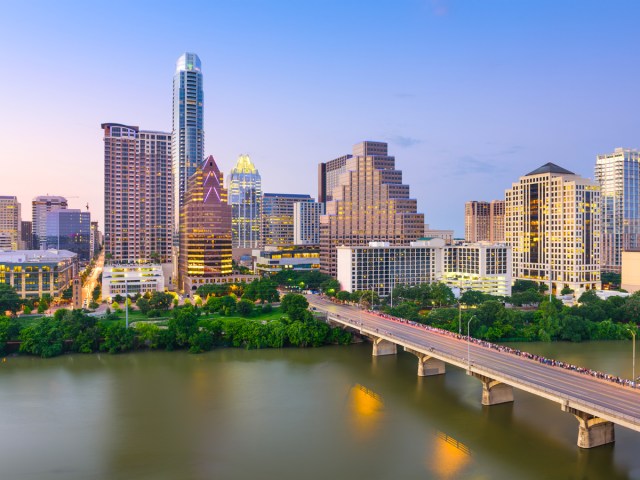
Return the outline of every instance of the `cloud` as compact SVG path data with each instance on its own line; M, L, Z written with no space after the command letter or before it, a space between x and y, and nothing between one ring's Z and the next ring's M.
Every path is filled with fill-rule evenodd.
M410 147L423 142L421 140L416 138L404 136L394 136L388 138L388 141L401 147Z
M472 175L489 175L497 173L500 169L496 164L467 155L464 156L452 161L451 170L447 176L458 177Z

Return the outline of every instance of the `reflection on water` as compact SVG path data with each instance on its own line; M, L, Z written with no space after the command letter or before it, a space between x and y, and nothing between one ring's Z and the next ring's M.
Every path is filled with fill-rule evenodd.
M383 412L384 403L380 395L360 384L356 384L351 388L349 396L349 402L351 413L350 418L353 431L355 437L361 440L371 437L374 432L379 425Z
M443 432L437 432L435 442L428 441L427 464L427 468L443 480L455 478L459 478L471 460L471 451L469 447Z

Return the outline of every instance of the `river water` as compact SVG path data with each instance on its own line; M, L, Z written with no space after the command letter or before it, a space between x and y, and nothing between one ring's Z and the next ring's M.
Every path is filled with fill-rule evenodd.
M155 352L120 355L71 355L45 360L28 357L12 357L0 365L0 480L169 479L509 479L640 479L640 433L616 426L616 444L585 451L576 447L577 421L556 404L516 390L514 403L489 407L481 406L481 383L448 364L446 376L417 378L417 361L411 354L372 358L370 344L343 347L249 351L226 348L198 356L182 352ZM518 348L626 376L631 374L631 342L601 342L586 344L520 344Z

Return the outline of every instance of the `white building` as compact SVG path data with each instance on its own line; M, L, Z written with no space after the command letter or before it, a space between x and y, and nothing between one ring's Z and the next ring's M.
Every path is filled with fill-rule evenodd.
M294 205L293 221L294 225L294 245L319 245L319 240L320 216L324 214L324 204L313 202L296 202Z
M164 291L165 284L163 272L161 264L115 264L113 265L104 265L102 275L102 297L110 299L118 294L124 296L127 294L131 297L137 293L144 294L148 292L160 291Z
M463 290L472 289L495 295L511 295L510 248L503 244L469 244L446 246L443 239L413 241L410 246L392 246L387 242L370 242L369 246L345 246L337 247L338 280L344 290L351 292L361 290L372 290L381 296L388 296L396 285L416 285L441 281L452 287L462 287Z
M577 297L587 289L600 289L600 188L597 183L579 176L552 163L548 163L522 177L506 191L505 234L506 243L512 248L513 270L513 279L532 280L550 286L553 293L557 295L566 286L574 290Z
M305 247L281 248L271 246L263 249L257 249L252 251L253 265L254 272L258 274L272 273L276 273L282 270L291 271L303 271L318 270L320 267L320 253L318 247L312 248Z
M68 205L66 198L59 196L39 196L33 199L32 204L32 219L33 249L45 249L47 240L47 214L52 211L63 209L67 209Z

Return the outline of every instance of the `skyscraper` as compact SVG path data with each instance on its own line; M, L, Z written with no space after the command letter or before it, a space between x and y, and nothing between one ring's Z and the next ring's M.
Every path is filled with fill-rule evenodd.
M33 199L32 204L32 217L33 249L46 249L46 244L47 226L46 222L48 213L55 210L66 209L68 205L66 198L59 196L39 196Z
M261 242L260 233L261 228L262 196L261 177L248 155L240 155L235 166L232 170L228 180L229 202L232 208L233 248L258 248Z
M61 250L65 250L76 253L79 261L88 262L92 256L90 240L91 234L91 226L90 213L82 211L78 209L63 209L49 212L47 215L47 248Z
M195 53L183 53L176 62L176 68L173 80L173 114L172 143L171 150L174 185L175 228L178 228L178 218L181 205L182 206L188 180L204 158L203 102L204 104L203 85L203 77L201 69L201 61Z
M489 241L494 242L504 242L505 236L505 200L494 200L490 202L490 232Z
M621 273L622 267L622 250L635 250L640 248L640 151L620 148L616 148L613 153L598 155L595 168L595 176L601 187L601 227L602 231L601 248L601 261L603 271Z
M189 179L185 196L185 200L180 213L180 242L178 272L178 288L186 293L192 294L200 285L214 282L222 276L232 274L231 208L227 202L227 191L223 186L223 177L213 157L209 156Z
M294 205L294 245L319 245L320 216L324 213L324 204L317 202L310 202L296 202Z
M105 165L105 223L104 230L105 255L116 263L125 263L141 261L170 262L173 233L173 187L171 167L171 135L165 132L141 131L138 127L112 123L101 124L104 131Z
M310 195L300 194L264 193L262 207L262 246L290 246L294 245L294 204L302 202L309 203L314 203Z
M402 171L395 169L395 158L388 155L386 143L366 141L354 146L352 157L345 156L344 172L337 177L337 184L330 193L332 199L326 202L326 212L320 220L321 271L336 277L336 247L340 245L355 246L367 245L371 241L379 241L388 242L392 245L406 245L422 237L424 229L424 215L417 213L417 201L409 197L409 186L402 183Z
M558 294L565 287L573 289L578 297L584 290L600 288L600 188L595 182L577 175L552 163L548 163L522 177L505 192L505 231L506 243L512 247L513 279L533 280L545 285L550 285L553 293Z
M490 232L490 204L485 201L469 201L465 203L465 241L472 243L489 240Z
M21 208L16 196L0 196L0 250L16 250L21 249L22 238L21 237Z
M340 175L346 172L346 161L352 157L351 153L326 162L320 163L318 167L318 202L326 206L326 202L333 200L333 189L338 186Z

